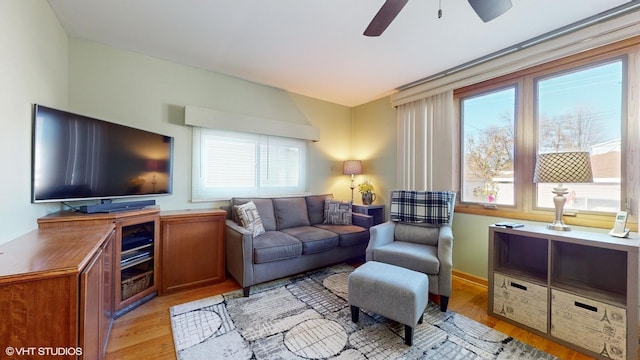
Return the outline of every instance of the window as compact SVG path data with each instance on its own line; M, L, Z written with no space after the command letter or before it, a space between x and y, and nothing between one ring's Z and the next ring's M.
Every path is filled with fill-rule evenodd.
M469 202L510 205L515 205L513 176L514 170L514 139L516 86L509 87L465 98L461 102L461 110L463 121L462 162L464 171L462 175L463 179L462 202Z
M636 72L627 70L627 57L639 51L635 48L617 48L612 50L604 47L454 91L461 124L461 193L462 211L487 214L485 208L504 210L498 216L543 220L554 209L552 189L559 184L533 184L533 171L537 154L566 151L589 151L594 179L593 183L577 184L563 184L568 190L565 212L577 212L610 225L609 218L597 218L626 208L625 200L628 196L623 179L627 170L625 156L631 136L624 130L633 127L626 123L626 105L636 100L628 98L626 86Z
M615 212L620 209L621 187L620 176L621 172L622 106L622 77L623 61L618 59L610 63L598 64L584 68L542 77L535 80L535 89L537 94L536 115L538 142L538 153L544 153L568 151L590 151L594 183L571 184L564 209ZM554 208L552 197L548 196L556 184L537 184L537 207Z
M273 136L215 130L193 127L193 147L192 201L223 199L235 196L267 196L305 193L306 186L307 141Z

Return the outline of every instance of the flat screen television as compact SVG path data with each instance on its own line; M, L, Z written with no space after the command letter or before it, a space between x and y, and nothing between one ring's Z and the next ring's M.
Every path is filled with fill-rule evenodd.
M77 209L86 212L109 212L142 207L155 204L155 200L148 200L112 203L111 199L146 197L172 194L172 175L173 141L171 137L35 104L33 114L32 161L32 202L66 202L82 200L101 200L97 206L82 206Z

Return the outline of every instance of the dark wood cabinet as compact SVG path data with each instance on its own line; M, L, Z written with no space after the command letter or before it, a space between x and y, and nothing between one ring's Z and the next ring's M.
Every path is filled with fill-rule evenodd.
M111 324L111 318L102 318L104 310L111 311L110 302L103 296L105 284L104 261L112 256L110 245L114 237L114 225L38 229L7 243L0 245L0 345L28 352L11 358L47 358L39 355L39 351L57 351L56 359L103 359L109 328ZM65 353L60 355L60 347Z
M103 341L99 340L103 296L102 298L103 273L103 250L100 248L85 270L80 274L80 293L85 295L80 297L80 345L83 350L82 354L82 358L87 359L99 359L101 351L100 345Z
M105 270L111 272L112 283L109 290L105 289L104 296L111 296L112 302L112 317L119 317L157 294L159 281L159 247L157 243L159 236L159 208L155 207L111 213L102 213L88 214L69 211L64 211L48 215L38 219L39 228L74 228L92 225L98 225L111 224L115 226L115 236L113 244L113 258L106 260L110 263ZM141 245L130 247L128 241L134 238L141 241ZM145 238L148 242L144 243Z
M226 212L220 209L204 210L164 211L160 213L161 233L161 293L168 293L190 288L221 282L225 280L224 244L224 231Z

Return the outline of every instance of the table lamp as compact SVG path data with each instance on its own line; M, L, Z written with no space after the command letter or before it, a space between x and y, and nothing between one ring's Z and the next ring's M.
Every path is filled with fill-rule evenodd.
M563 183L588 183L593 181L593 177L592 172L589 152L559 152L542 154L537 155L533 183L558 183L558 187L554 188L552 192L554 193L555 219L553 223L547 225L547 228L552 230L571 231L570 227L564 224L562 219L564 206L566 202L564 195L568 193L567 189L563 187Z

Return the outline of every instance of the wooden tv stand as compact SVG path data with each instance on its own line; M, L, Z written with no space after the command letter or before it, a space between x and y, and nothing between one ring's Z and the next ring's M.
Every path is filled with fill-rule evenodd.
M113 288L114 317L119 317L142 303L157 295L159 287L159 250L160 228L159 216L160 210L157 206L148 208L110 213L97 213L91 214L69 211L57 212L38 219L39 228L74 228L88 225L103 224L113 224L115 228L113 273L114 290Z
M491 225L489 229L488 313L595 358L604 359L636 359L638 350L639 304L639 239L622 239L599 233L580 231L565 232L549 230L542 226L532 226L510 229Z

